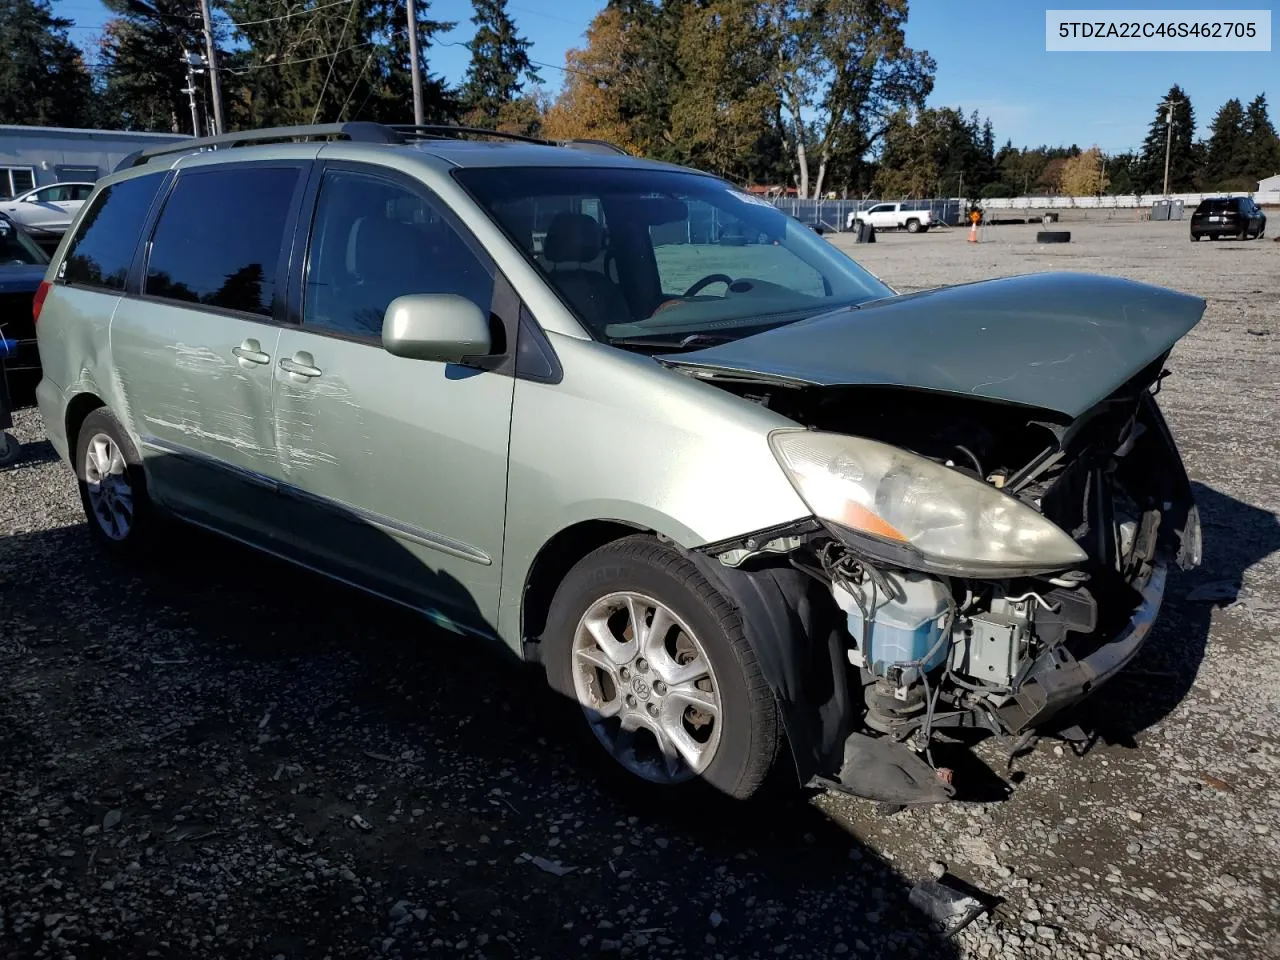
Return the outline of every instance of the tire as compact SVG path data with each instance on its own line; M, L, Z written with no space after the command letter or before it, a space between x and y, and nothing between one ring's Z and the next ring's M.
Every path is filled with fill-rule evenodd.
M641 784L666 797L685 797L706 789L741 801L756 795L767 781L781 750L782 734L777 704L746 640L739 611L676 549L645 536L634 536L605 545L574 565L557 590L542 640L542 658L550 688L564 699L576 728L611 775L624 779L629 792ZM696 714L676 688L690 689L691 682L716 699L716 718L693 733L706 738L696 774L682 752L676 777L657 760L641 764L639 748L629 750L630 766L614 752L628 754L618 728L625 715L672 716L682 731L710 714ZM675 618L660 644L634 648L616 659L609 657L594 638L605 634L618 642L633 621L623 595L633 595L646 625L653 623L659 603ZM699 665L709 667L700 678L665 687L658 676L683 662L692 677ZM656 737L647 732L635 740L651 757L659 757ZM607 712L615 706L622 712L610 719L588 720L589 705ZM588 613L599 618L594 634L584 627ZM596 666L606 662L612 674ZM652 652L650 664L643 653Z
M1039 231L1036 235L1036 242L1039 244L1047 244L1066 243L1070 241L1071 235L1070 231Z
M6 431L0 431L0 468L7 467L17 463L21 457L22 453L21 445L16 438Z
M1190 233L1190 240L1193 242L1197 242L1202 239L1202 235L1197 233Z
M90 532L109 551L123 555L141 556L147 553L155 538L159 521L147 493L145 476L138 453L127 433L112 413L106 407L95 409L85 418L77 433L74 467ZM113 478L104 483L103 476Z
M906 229L908 233L915 234L921 232L921 225L919 220L914 218L906 220Z

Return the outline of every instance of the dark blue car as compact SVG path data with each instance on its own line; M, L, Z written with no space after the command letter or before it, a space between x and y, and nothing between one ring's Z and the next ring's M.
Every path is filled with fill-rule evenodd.
M49 258L20 226L0 212L0 337L9 342L9 356L0 360L0 366L8 376L8 382L15 399L29 395L39 380L40 366L31 304L47 269Z

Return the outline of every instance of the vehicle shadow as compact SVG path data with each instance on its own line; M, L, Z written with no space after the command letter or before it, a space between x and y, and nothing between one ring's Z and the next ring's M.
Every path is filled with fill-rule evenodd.
M1161 614L1147 643L1131 664L1072 715L1086 732L1095 732L1102 742L1134 748L1138 734L1164 719L1183 699L1195 682L1208 645L1214 608L1226 600L1195 597L1195 588L1221 584L1228 594L1240 590L1248 570L1280 550L1280 519L1273 513L1241 501L1201 483L1192 484L1202 521L1204 546L1202 565L1189 573L1172 569Z
M348 954L354 948L387 955L418 955L431 943L462 944L484 930L494 956L564 956L696 949L700 954L777 951L800 956L957 956L957 952L907 900L913 882L795 792L746 805L723 799L660 809L598 770L596 744L564 737L581 720L576 705L553 699L539 673L481 638L447 632L418 615L193 529L178 529L162 558L138 568L104 560L83 525L0 538L0 639L0 720L0 759L13 792L32 784L69 799L78 853L68 859L53 842L23 845L24 883L1 891L9 912L56 910L53 892L25 893L49 867L80 897L80 910L115 911L102 883L126 881L125 865L137 856L149 882L129 888L133 924L89 943L89 956L137 956L168 942L165 924L184 911L225 926L220 956ZM123 810L124 825L103 844L79 834L111 809ZM388 536L382 548L428 578L443 577ZM161 891L196 884L210 895L203 905L178 904ZM14 935L19 951L39 949L50 932L38 923ZM34 814L0 824L0 846L35 828ZM214 840L159 842L207 825ZM267 875L273 892L265 905L259 890Z

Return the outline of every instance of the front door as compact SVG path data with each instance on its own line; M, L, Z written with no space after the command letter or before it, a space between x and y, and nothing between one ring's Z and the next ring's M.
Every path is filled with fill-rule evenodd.
M276 320L284 314L285 240L291 233L307 170L305 164L266 163L191 169L180 173L162 209L149 245L141 296L122 299L112 320L111 341L116 368L129 374L121 383L132 426L140 441L153 495L187 517L264 546L272 547L279 463L271 407L272 376L280 330Z
M445 292L465 296L491 315L495 268L463 227L419 184L378 171L343 165L329 167L320 179L301 291L301 326L282 330L273 367L275 420L291 523L306 561L353 582L435 614L441 622L494 633L502 557L509 434L513 378L456 365L394 357L380 345L385 308L398 295Z

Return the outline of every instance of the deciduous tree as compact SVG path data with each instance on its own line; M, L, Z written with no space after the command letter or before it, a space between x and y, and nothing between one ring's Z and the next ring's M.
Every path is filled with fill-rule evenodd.
M1063 161L1058 178L1058 187L1063 194L1075 197L1101 196L1106 190L1108 183L1101 149L1095 146Z

